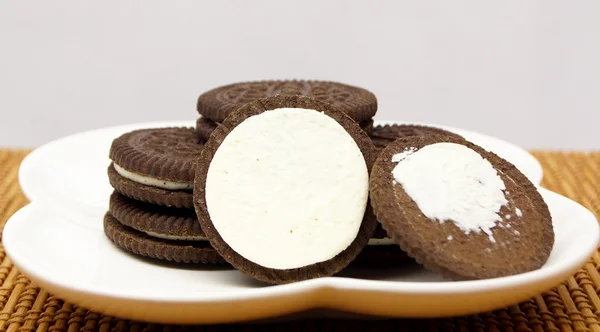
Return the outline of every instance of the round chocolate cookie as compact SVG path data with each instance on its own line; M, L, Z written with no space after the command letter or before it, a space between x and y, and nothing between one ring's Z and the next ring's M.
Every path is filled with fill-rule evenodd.
M196 122L196 132L199 138L203 141L207 141L212 133L217 127L220 123L211 120L200 116ZM361 128L369 135L373 132L373 125L374 121L372 119L368 119L362 121L358 123Z
M200 227L200 225L193 209L170 208L143 202L137 201L120 194L115 191L111 196L109 202L109 212L118 220L123 224L154 237L171 240L194 241L208 241Z
M245 104L260 99L277 95L304 95L336 106L357 122L372 118L377 110L377 100L374 94L364 89L340 83L323 81L285 80L271 80L269 81L261 81L237 83L216 88L199 96L197 104L197 110L203 116L217 122L221 122L230 114Z
M122 224L113 216L108 211L104 218L104 230L107 237L116 245L125 250L135 254L156 259L185 263L224 264L226 263L210 245L208 241L175 241L156 238L135 230Z
M203 143L198 139L193 128L158 128L137 130L124 134L113 141L109 155L113 162L109 167L108 172L110 183L119 193L138 200L168 206L193 208L192 196L195 162L203 147Z
M430 135L400 139L389 145L380 153L371 173L370 184L372 205L378 219L390 237L400 244L401 248L429 269L443 274L446 278L458 280L494 278L522 273L540 268L546 261L555 242L551 216L547 206L535 187L516 167L492 153L463 139L448 136Z
M368 200L368 174L376 155L373 143L353 120L334 106L306 96L294 95L280 95L248 103L230 115L212 134L198 160L194 189L194 205L203 230L213 246L229 263L242 272L259 280L271 283L285 283L333 275L349 264L367 244L377 225Z
M396 124L392 125L378 125L374 127L370 136L376 147L382 149L397 139L414 136L441 135L449 136L457 138L463 138L459 135L439 128L419 125L411 125L405 124L399 125Z

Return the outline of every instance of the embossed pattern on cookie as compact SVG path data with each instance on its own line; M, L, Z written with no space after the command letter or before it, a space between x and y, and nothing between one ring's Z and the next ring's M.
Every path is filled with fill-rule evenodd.
M211 90L199 96L197 106L198 112L203 116L218 122L223 121L229 114L248 102L276 95L306 95L338 107L356 121L368 120L375 115L377 108L377 101L375 96L370 92L364 89L340 83L323 81L285 80L281 81L263 81L238 83L224 86Z

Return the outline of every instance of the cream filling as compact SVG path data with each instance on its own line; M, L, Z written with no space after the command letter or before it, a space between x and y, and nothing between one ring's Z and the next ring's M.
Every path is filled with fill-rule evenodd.
M167 235L151 232L146 231L145 233L148 235L152 237L169 240L191 241L207 241L209 240L205 237L199 236L179 236Z
M440 222L451 221L466 234L482 231L488 235L491 242L495 241L491 230L504 221L499 214L501 207L508 203L504 192L505 184L492 164L472 149L460 144L442 142L425 146L418 150L414 149L408 149L393 156L391 161L397 163L392 172L395 182L401 185L403 189L417 205L423 214L428 218Z
M138 174L127 170L114 162L113 165L118 174L134 182L146 185L152 186L169 190L193 190L193 183L186 183L163 180L151 177Z
M335 119L315 110L295 108L284 108L264 112L248 118L233 129L225 138L216 152L208 169L205 193L208 212L215 228L226 243L241 256L261 266L274 269L286 269L299 268L331 259L347 248L356 238L363 219L368 197L368 172L363 154L352 137Z
M385 238L379 239L373 238L368 241L368 245L372 246L387 245L392 245L396 244L393 239L389 238Z

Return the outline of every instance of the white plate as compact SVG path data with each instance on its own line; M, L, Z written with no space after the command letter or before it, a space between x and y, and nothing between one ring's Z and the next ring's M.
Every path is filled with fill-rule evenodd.
M17 267L35 283L64 299L99 312L126 318L167 323L211 323L266 318L314 308L327 308L363 314L402 317L418 317L460 315L492 310L525 300L556 285L573 273L587 260L597 247L600 235L598 224L592 213L573 201L540 188L553 216L556 235L555 245L547 263L540 270L508 277L474 281L448 282L416 265L401 269L344 271L341 276L317 279L279 286L266 286L234 270L193 268L151 262L120 250L106 238L101 230L83 227L49 211L40 203L34 202L17 212L6 224L3 235L5 249ZM85 223L102 223L100 216Z
M105 171L110 163L108 156L110 145L113 139L128 131L141 128L175 126L195 126L193 121L142 123L98 129L65 137L41 146L26 157L19 170L19 179L22 190L30 201L43 202L47 207L81 224L88 220L94 221L83 226L101 229L103 225L95 220L108 209L108 197L112 191ZM488 136L456 128L433 125L452 131L508 160L516 166L535 184L539 184L542 178L542 169L538 161L526 151L510 143ZM376 121L376 124L395 123L401 122Z
M397 270L364 270L346 271L337 277L323 278L285 285L267 287L233 270L192 268L153 262L123 252L110 243L103 234L102 218L108 206L108 198L112 190L107 179L108 153L111 140L123 133L138 128L194 124L188 121L137 124L102 129L73 135L44 145L28 156L21 166L19 180L26 195L33 203L16 213L5 226L3 240L6 251L18 268L40 286L71 302L105 313L125 318L168 323L228 322L269 317L315 308L327 308L371 315L413 317L460 315L490 310L521 301L554 286L577 269L596 249L599 237L598 226L593 215L576 203L556 194L541 190L553 214L556 237L555 247L546 265L540 270L511 277L467 282L448 282L416 265ZM468 139L493 151L511 161L536 183L542 178L541 167L527 152L508 143L483 135L450 128Z

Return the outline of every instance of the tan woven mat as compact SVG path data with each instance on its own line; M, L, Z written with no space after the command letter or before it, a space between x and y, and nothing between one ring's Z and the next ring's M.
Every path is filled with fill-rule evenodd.
M556 288L520 304L492 312L472 316L447 319L419 320L382 320L368 321L304 320L266 325L252 324L244 327L256 330L275 329L339 331L368 329L402 331L406 330L483 331L600 331L600 254L596 253L577 273ZM62 330L75 331L82 330L118 331L125 330L141 331L148 330L176 330L183 329L214 330L215 327L189 327L163 326L120 320L98 314L62 301L36 286L16 270L0 244L0 330L55 331ZM535 155L542 164L545 172L543 186L577 201L592 211L596 216L600 218L600 153L572 153L536 152ZM18 166L28 151L16 151L0 150L0 229L12 214L27 203L20 190L17 179ZM239 325L220 326L228 330L239 330Z

